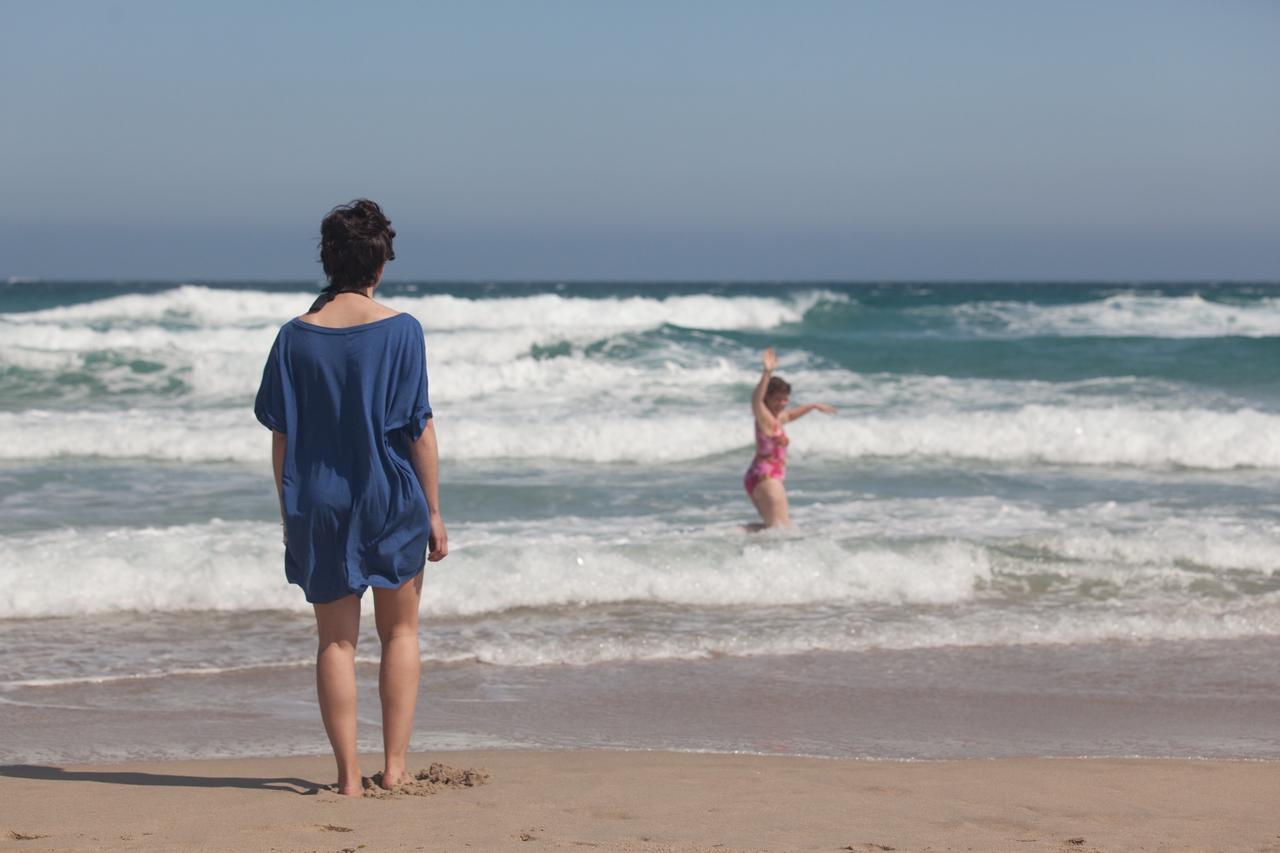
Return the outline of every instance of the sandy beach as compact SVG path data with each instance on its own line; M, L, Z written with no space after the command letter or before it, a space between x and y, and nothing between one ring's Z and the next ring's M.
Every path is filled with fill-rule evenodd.
M344 851L575 848L646 851L925 850L1033 851L1038 850L1280 850L1280 765L1274 762L1113 759L1018 759L932 762L885 762L740 755L605 751L477 751L413 756L413 768L439 761L454 767L481 767L492 776L480 787L443 790L429 797L345 799L314 786L331 781L332 759L315 757L56 767L9 766L0 771L0 850ZM368 756L366 772L375 769L376 757Z

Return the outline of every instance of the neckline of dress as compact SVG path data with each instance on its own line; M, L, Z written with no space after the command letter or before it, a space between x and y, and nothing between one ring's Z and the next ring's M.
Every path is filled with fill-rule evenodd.
M341 333L369 328L395 319L404 315L402 311L387 317L365 323L339 327L322 326L304 321L299 317L294 317L292 321L304 329L328 333Z

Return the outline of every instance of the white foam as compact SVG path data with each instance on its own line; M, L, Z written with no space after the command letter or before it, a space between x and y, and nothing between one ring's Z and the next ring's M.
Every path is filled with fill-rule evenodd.
M745 536L725 528L684 532L654 518L622 518L612 523L565 518L539 522L453 525L450 559L428 567L422 611L437 616L470 616L516 609L644 601L702 608L877 604L955 605L978 600L982 588L1000 589L1000 578L1047 572L1062 576L1060 594L1074 595L1072 584L1105 580L1130 590L1141 604L1140 586L1184 595L1208 583L1255 583L1280 569L1280 524L1234 517L1191 519L1142 504L1118 509L1111 504L1084 507L1052 520L1030 506L1011 524L1003 507L975 497L957 508L952 500L885 501L877 517L857 501L834 513L835 517L871 515L873 534L852 539L850 527L812 528L802 536ZM99 528L69 529L0 537L0 618L119 610L235 610L298 607L284 592L279 527L271 523L217 521L159 528ZM931 527L953 524L956 512L968 519L969 538L922 536ZM1234 580L1214 573L1223 571L1244 573Z
M158 528L69 529L0 538L0 618L47 617L122 611L304 609L284 580L277 525L216 522Z
M1030 405L1008 412L963 412L913 417L815 420L806 432L795 430L794 450L843 457L941 457L1007 462L1038 462L1071 465L1119 465L1157 468L1175 466L1220 470L1244 467L1280 467L1280 416L1247 409L1229 412L1199 410L1164 411L1130 406L1100 408Z
M449 559L427 566L422 603L425 658L433 660L474 660L513 665L865 649L1037 643L1082 643L1124 639L1207 639L1280 634L1280 596L1276 580L1280 525L1237 517L1184 518L1159 507L1098 505L1077 509L1055 530L1029 506L1011 523L1002 508L975 497L958 511L977 521L972 538L909 538L932 518L943 524L953 519L948 500L887 501L881 506L885 527L878 535L849 539L846 530L813 529L801 536L680 531L654 518L453 525ZM216 521L163 528L84 528L0 537L0 618L33 618L121 612L308 610L300 591L285 584L277 525ZM293 662L306 656L291 646L274 657L255 640L241 649L222 642L215 659L194 664L188 655L145 669L161 673ZM40 672L22 678L94 678L124 671Z
M465 637L443 632L431 636L424 659L442 662L472 661L507 666L581 665L620 661L705 658L715 656L793 655L809 652L859 652L874 649L917 649L962 646L1074 645L1104 642L1218 640L1280 635L1280 609L1274 599L1264 602L1235 603L1214 609L1180 606L1170 603L1143 613L1120 610L1067 608L1039 613L1009 612L997 618L976 611L916 614L912 619L884 620L800 620L768 630L727 623L697 632L674 632L665 623L639 635L602 631L567 632L555 635L501 630Z
M1184 507L1138 501L1122 504L1110 501L1051 510L1038 503L985 496L894 499L856 496L836 497L793 509L797 523L841 541L853 539L907 541L946 537L1012 549L1026 558L1071 563L1094 578L1118 565L1123 573L1113 579L1122 580L1129 567L1159 567L1180 579L1205 580L1203 569L1272 573L1280 570L1280 523L1246 514L1232 508L1205 508L1188 516Z
M413 314L427 330L589 329L635 330L656 328L666 324L704 329L772 328L784 323L799 322L807 310L820 301L847 301L843 295L813 290L785 298L743 296L723 297L701 294L684 296L611 298L594 299L547 294L474 300L445 294L391 297L381 301L398 310ZM229 290L186 285L154 294L130 294L80 304L27 312L0 314L0 321L13 328L28 327L101 330L145 330L152 326L177 330L276 327L306 311L314 297L308 294Z
M538 336L574 336L654 329L666 324L707 330L766 329L800 321L817 303L849 301L844 295L814 289L784 297L674 295L665 297L585 298L555 294L477 299L442 294L389 297L386 304L413 315L431 332L524 331ZM1231 336L1263 337L1280 335L1280 300L1270 298L1234 304L1209 300L1199 295L1174 296L1128 293L1093 301L1051 305L1022 302L973 302L953 307L920 309L916 312L950 317L975 333L1020 336L1145 336L1177 338ZM228 290L186 285L154 294L130 294L80 304L27 312L0 314L5 340L13 340L26 329L40 331L54 347L97 345L143 346L161 340L157 333L209 332L218 329L271 329L307 310L311 294ZM89 332L115 336L94 337Z
M156 295L131 294L78 305L0 315L0 367L38 373L23 380L26 391L63 398L83 394L86 382L109 394L180 395L194 403L216 405L252 400L266 355L279 326L306 309L307 295L221 290L185 285ZM418 318L425 328L434 392L443 400L468 398L504 390L537 390L569 374L592 381L597 389L642 372L652 365L591 363L581 358L582 348L615 335L647 331L671 324L710 329L770 328L798 320L818 301L844 298L816 291L789 298L686 296L589 299L551 295L474 300L445 295L391 298L387 303ZM579 358L539 361L529 356L535 348L567 344L576 350ZM681 350L665 363L707 363L708 357Z
M0 459L21 460L90 457L117 459L146 459L158 461L211 462L233 461L263 463L270 462L270 435L247 408L230 409L135 409L119 411L66 411L29 409L17 412L0 412Z
M1268 298L1244 304L1231 304L1207 300L1200 295L1168 296L1137 294L1118 294L1099 301L1054 305L1013 302L991 302L969 303L950 310L963 327L979 333L992 333L1020 337L1043 336L1113 336L1180 338L1238 336L1247 337L1271 337L1280 335L1280 300Z
M55 307L36 311L0 314L0 321L14 326L30 325L71 329L82 327L98 329L121 328L142 328L161 325L173 328L204 329L228 326L247 328L279 325L306 310L314 297L300 293L270 293L259 291L218 289L192 285L182 286L152 294L128 294L72 305Z
M430 573L424 585L424 611L437 615L471 615L515 608L639 601L696 606L794 606L821 602L944 603L972 597L975 579L990 574L984 551L960 542L924 543L895 550L879 546L847 548L824 538L771 542L769 546L722 541L701 542L681 537L670 546L601 547L592 540L552 537L537 543L463 547Z
M467 547L465 536L446 562L429 567L423 598L423 612L432 615L470 615L526 607L633 601L712 605L795 604L818 601L941 602L971 595L975 577L987 571L983 551L961 543L923 544L900 552L878 547L849 550L827 540L774 541L767 547L730 540L686 541L669 550L602 546L589 538L540 537L533 543L527 534L489 536L489 543ZM51 616L130 610L144 611L298 609L304 605L284 583L278 525L216 522L169 527L68 530L0 537L0 618Z
M1125 466L1160 469L1172 466L1213 470L1280 467L1280 416L1245 409L1233 412L1197 410L1163 411L1131 407L1099 409L1032 405L1010 412L958 412L889 418L865 417L810 418L789 428L794 455L852 459L867 457L968 459L1000 463ZM446 460L549 459L603 463L669 462L696 459L751 448L750 424L739 413L722 410L709 416L634 414L584 411L554 407L539 413L480 405L450 409L437 422L441 456ZM268 459L269 438L248 409L152 409L109 411L26 410L0 413L0 459L40 459L73 457L138 458L165 461L232 461L260 463Z
M790 427L792 453L839 458L898 457L973 459L1004 463L1046 463L1068 465L1119 465L1150 468L1184 467L1220 470L1242 467L1280 468L1280 416L1244 409L1233 412L1190 410L1163 411L1129 406L1106 408L1029 405L1013 411L948 412L889 417L813 416ZM443 453L456 459L513 458L544 458L602 462L656 462L698 458L750 447L749 424L736 412L721 410L716 416L616 417L607 412L575 414L552 425L530 420L517 423L457 413L457 422L441 421Z
M426 330L474 329L587 329L636 330L657 328L668 324L682 327L713 330L772 328L782 324L799 322L807 311L820 301L846 301L846 297L829 292L812 291L785 298L741 296L725 297L702 294L684 296L611 298L593 299L546 294L524 297L476 300L444 295L413 297L398 296L385 300L390 306L414 315Z
M1163 567L1171 572L1189 567L1200 567L1223 571L1244 571L1270 574L1280 570L1280 525L1272 523L1246 522L1236 519L1199 519L1169 518L1128 531L1070 529L1049 531L1026 537L1021 543L1050 557L1079 561L1092 566ZM1185 574L1201 583L1211 582L1198 572Z

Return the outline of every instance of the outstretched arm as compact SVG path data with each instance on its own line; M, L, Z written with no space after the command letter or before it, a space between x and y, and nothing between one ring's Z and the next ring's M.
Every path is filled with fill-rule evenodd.
M409 444L409 457L411 465L419 481L428 505L430 516L430 552L427 560L435 562L444 558L448 553L447 534L439 508L438 485L439 474L438 451L433 418L429 418L421 436L418 440Z
M815 409L826 414L832 415L836 414L836 409L824 403L812 403L790 409L780 414L778 419L782 423L787 423L798 419Z
M768 384L773 372L777 368L778 361L774 349L769 347L763 354L763 372L761 378L752 394L752 408L753 414L762 431L771 435L775 429L775 418L765 405L764 400Z

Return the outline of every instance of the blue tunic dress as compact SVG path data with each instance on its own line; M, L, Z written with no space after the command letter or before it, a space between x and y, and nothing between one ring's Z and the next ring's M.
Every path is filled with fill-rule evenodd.
M423 570L430 535L429 512L422 488L409 462L408 445L420 437L432 412L429 402L423 330L417 320L406 313L348 328L325 328L294 319L282 327L269 354L255 404L255 414L262 424L287 436L283 473L283 506L287 539L285 566L288 580L302 587L310 603L328 603L353 593L361 596L368 586L394 588Z

